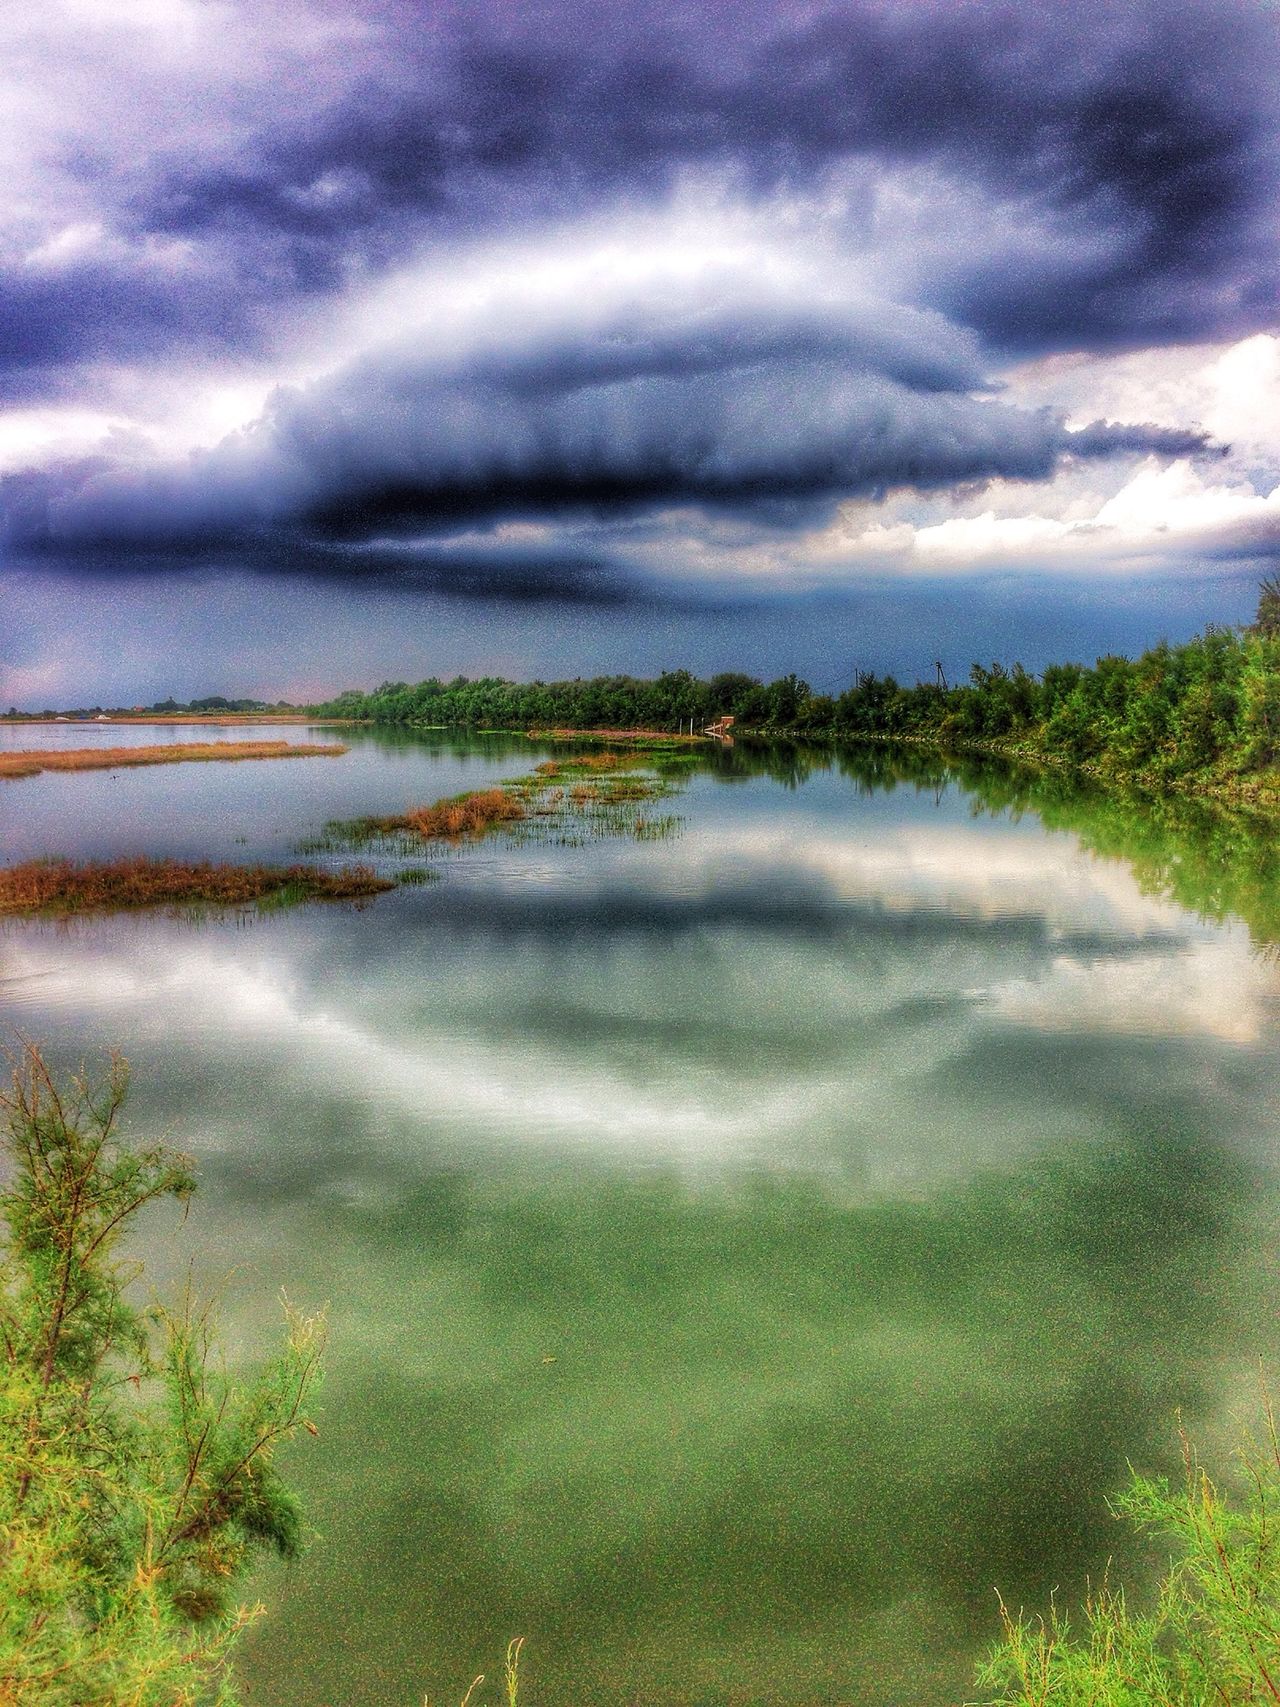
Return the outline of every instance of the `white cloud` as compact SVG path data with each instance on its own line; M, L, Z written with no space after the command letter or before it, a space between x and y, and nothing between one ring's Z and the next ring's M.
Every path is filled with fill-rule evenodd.
M1248 460L1261 452L1280 468L1280 335L1261 333L1225 347L1209 345L1144 350L1117 355L1072 354L1021 365L1005 376L1011 395L1023 404L1063 408L1076 425L1101 416L1122 420L1139 420L1170 427L1200 426L1234 449L1237 460Z
M1199 534L1230 523L1280 515L1280 484L1266 496L1256 493L1247 483L1209 484L1185 458L1163 467L1150 458L1122 491L1104 505L1087 528L1112 529L1135 544L1160 533Z
M1209 548L1229 530L1253 524L1280 525L1280 485L1260 493L1244 477L1213 480L1184 457L1166 465L1149 456L1116 493L1083 498L1069 486L1062 505L1071 513L1001 513L989 506L974 513L916 525L905 519L888 523L868 520L868 505L847 505L835 523L804 538L795 554L796 560L829 578L870 566L907 572L1032 566L1078 573L1092 567L1103 573L1130 572L1145 562L1167 569L1170 545L1187 552ZM1052 511L1055 482L1036 488L1036 498ZM1017 488L1005 483L1003 493L1016 496Z
M1271 1022L1274 1004L1265 970L1249 954L1243 932L1236 931L1198 942L1176 956L1149 955L1101 960L1064 955L1055 958L1046 974L1035 980L1013 980L992 991L993 1010L1010 1023L1055 1032L1107 1032L1156 1037L1209 1036L1238 1047L1258 1044Z
M1232 443L1242 455L1263 448L1272 458L1280 456L1280 336L1260 334L1232 346L1205 370L1203 379L1210 392L1202 417L1206 428L1223 440Z

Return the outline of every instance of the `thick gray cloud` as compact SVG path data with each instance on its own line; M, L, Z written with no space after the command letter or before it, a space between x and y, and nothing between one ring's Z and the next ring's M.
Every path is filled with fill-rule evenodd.
M1000 348L1025 352L1241 333L1270 323L1276 299L1278 12L1247 0L1149 0L1124 6L907 3L656 5L640 12L579 0L516 8L485 0L430 9L360 0L334 8L298 3L271 11L274 36L244 6L232 7L225 40L245 48L195 80L187 108L157 98L155 126L146 124L147 66L110 63L121 42L106 40L99 72L137 89L129 112L64 113L50 143L56 210L77 196L117 243L107 254L0 261L0 365L14 376L78 360L127 359L190 338L240 348L268 339L273 313L343 286L422 244L589 214L603 204L663 195L688 172L729 174L747 196L796 193L854 166L870 172L918 171L929 180L933 219L945 226L957 186L975 199L944 249L908 287ZM43 93L56 110L69 100L54 57ZM849 208L850 236L862 241L866 203ZM287 59L290 24L306 48Z
M448 545L457 531L500 524L609 519L687 505L751 514L775 526L807 524L842 497L931 490L988 479L1044 480L1064 461L1145 450L1179 455L1206 448L1199 432L1100 423L1072 432L1050 411L1021 409L982 393L973 340L933 315L886 309L750 303L750 319L688 292L680 301L546 316L473 327L454 341L394 343L305 388L280 390L257 426L179 464L126 469L91 463L10 481L5 505L11 547L60 553L206 553L236 547L245 559L280 567L292 550L313 573L386 574L386 552L333 552L333 544L413 539L420 549L398 560L401 574L418 568L430 583L551 585L571 596L619 596L593 560L535 537L504 548Z
M1009 5L1003 0L663 0L637 11L601 1L289 0L110 13L57 0L0 26L18 118L0 165L14 180L0 247L0 405L112 416L90 455L41 438L26 459L10 453L0 501L8 557L88 573L249 570L570 606L680 600L732 573L734 554L652 570L662 539L785 538L824 524L840 502L916 493L934 500L1138 455L1194 456L1212 448L1193 419L1155 426L1017 406L1000 382L1016 360L1235 338L1274 324L1280 284L1280 9L1241 0ZM255 423L178 455L165 442L162 400L237 386L247 373L268 401ZM566 268L561 284L521 285L525 259L589 251L620 249L613 272ZM1243 561L1275 549L1267 516L1203 549ZM680 266L702 210L727 233Z

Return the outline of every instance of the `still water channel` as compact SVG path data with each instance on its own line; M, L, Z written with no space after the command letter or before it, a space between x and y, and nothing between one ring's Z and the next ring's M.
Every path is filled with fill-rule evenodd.
M671 803L681 830L669 840L482 845L440 858L441 881L350 906L195 921L153 916L0 927L0 1027L33 1036L63 1066L118 1046L134 1067L133 1131L176 1141L196 1157L202 1186L185 1226L166 1211L142 1230L155 1284L221 1286L231 1354L250 1357L276 1333L279 1295L330 1309L331 1349L318 1435L291 1459L317 1537L301 1564L260 1576L270 1613L245 1644L242 1670L251 1707L400 1707L452 1699L524 1634L531 1707L608 1703L941 1704L964 1699L974 1657L995 1632L995 1590L1031 1605L1133 1557L1104 1503L1135 1465L1174 1468L1176 1409L1211 1450L1255 1396L1258 1360L1277 1366L1280 1116L1275 1102L1280 884L1269 845L1207 822L1165 824L985 767L949 768L919 755L739 748L711 752ZM241 859L284 857L329 817L389 812L529 769L544 750L517 738L351 731L345 758L52 775L0 785L0 858L141 851ZM160 740L154 728L3 730L8 746Z

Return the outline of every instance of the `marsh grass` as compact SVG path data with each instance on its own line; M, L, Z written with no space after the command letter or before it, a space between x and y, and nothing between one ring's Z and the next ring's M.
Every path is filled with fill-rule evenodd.
M169 743L163 745L59 750L22 750L0 754L0 780L18 780L51 771L75 771L132 767L184 762L235 761L341 755L349 750L342 744L292 743L285 741Z
M398 871L395 878L402 887L422 887L439 880L440 874L436 871L424 866L408 866Z
M1129 1490L1112 1502L1113 1513L1159 1541L1164 1571L1144 1610L1107 1576L1089 1595L1074 1622L1055 1605L1045 1617L1030 1617L999 1602L1004 1636L977 1676L978 1687L997 1691L984 1699L983 1707L1244 1707L1246 1703L1280 1703L1280 1450L1272 1404L1264 1392L1262 1439L1247 1434L1238 1450L1234 1486L1229 1492L1209 1477L1188 1437L1182 1432L1184 1475L1180 1486L1134 1474Z
M507 838L515 845L578 847L597 840L630 837L640 840L655 840L675 834L679 821L675 814L652 820L644 816L639 808L672 793L670 785L659 777L631 774L613 774L547 787L543 778L531 779L524 790L526 816Z
M588 776L624 768L634 763L633 755L625 753L606 751L606 752L582 754L560 760L547 760L536 766L533 776L549 782L576 776Z
M305 838L295 845L295 852L306 855L326 855L368 852L386 857L410 858L423 852L422 839L407 830L388 827L401 821L362 818L353 820L329 820L320 834Z
M519 1668L525 1637L516 1637L508 1643L503 1665L503 1698L507 1707L518 1707L520 1682ZM473 1679L460 1703L460 1707L485 1707L477 1694L486 1682L485 1674L481 1673ZM430 1694L424 1696L423 1707L432 1707Z
M141 856L113 861L77 863L63 860L39 859L0 869L0 916L69 915L162 906L172 908L244 906L254 904L261 910L274 910L310 900L364 900L394 887L394 882L361 865L333 872L302 865L283 867L184 862Z
M322 853L372 847L385 854L410 855L421 852L423 842L443 841L455 843L479 839L496 828L516 822L525 816L526 808L511 788L504 787L459 794L397 815L368 816L351 820L329 820L320 835L298 843L298 852Z
M682 735L667 731L639 728L624 729L604 728L535 727L522 731L528 739L548 743L571 743L600 745L649 752L667 750L676 751L704 748L707 739L701 735Z
M639 841L666 840L678 832L679 820L673 813L651 818L640 808L675 792L675 784L660 775L636 771L633 753L602 753L544 762L531 773L506 780L498 787L446 798L399 815L329 821L321 834L297 845L300 854L365 853L380 860L411 860L428 850L436 860L499 833L507 846L580 847L606 838L629 837ZM401 883L424 881L401 870L391 872Z
M402 820L404 826L425 840L439 839L456 840L480 838L497 827L523 819L525 807L510 791L501 787L461 794L438 801L431 805L412 809Z
M638 817L632 828L633 839L642 842L668 840L678 834L680 823L678 816L674 814L668 814L653 818Z

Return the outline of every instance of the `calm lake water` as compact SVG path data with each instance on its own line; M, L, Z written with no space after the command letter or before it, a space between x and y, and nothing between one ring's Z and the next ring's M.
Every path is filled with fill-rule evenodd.
M672 840L481 846L440 858L441 881L372 903L192 922L158 916L0 926L0 1023L41 1041L61 1065L119 1046L134 1065L133 1131L176 1141L197 1158L202 1186L185 1226L167 1211L142 1230L156 1284L221 1285L232 1355L250 1356L276 1333L279 1294L330 1309L332 1342L319 1431L290 1460L318 1538L298 1567L265 1570L257 1586L272 1610L245 1645L242 1669L252 1707L399 1707L456 1700L478 1669L494 1676L507 1636L526 1635L530 1707L607 1703L940 1704L964 1700L974 1659L996 1631L995 1591L1034 1606L1133 1556L1104 1502L1135 1465L1173 1470L1175 1410L1211 1449L1254 1397L1259 1357L1276 1367L1280 1125L1274 1094L1280 979L1273 951L1280 887L1269 846L1205 821L1159 824L1066 791L920 757L739 748L713 752L672 803L682 827ZM349 731L345 758L57 775L0 785L0 858L146 851L242 859L286 856L329 817L384 813L526 770L544 751L518 738ZM57 728L65 745L160 739L153 728ZM55 731L6 728L5 746L47 745ZM244 740L242 729L174 735Z

